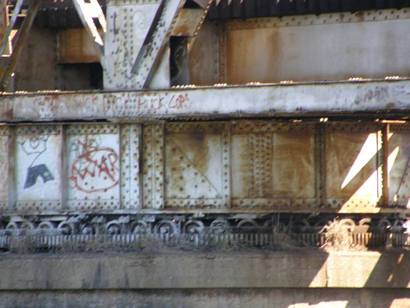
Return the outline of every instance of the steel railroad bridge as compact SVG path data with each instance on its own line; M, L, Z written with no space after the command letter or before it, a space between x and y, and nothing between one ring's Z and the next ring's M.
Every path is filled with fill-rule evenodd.
M410 3L403 1L315 1L215 1L195 0L23 1L2 1L0 81L4 91L0 96L0 250L15 252L141 251L158 243L167 247L207 251L252 249L273 255L268 266L277 267L281 274L246 279L239 271L252 272L251 260L238 255L238 269L222 256L214 258L233 275L225 281L211 265L182 251L180 257L194 275L210 275L210 280L190 280L192 276L179 276L160 262L177 262L170 257L153 254L165 277L139 273L145 280L123 281L112 273L117 263L126 271L128 261L92 256L108 277L117 277L117 285L110 280L89 280L102 270L91 261L76 257L84 270L82 287L71 278L61 284L57 276L34 276L41 290L165 289L272 288L265 297L277 298L277 288L300 288L315 300L338 306L337 298L347 298L345 307L379 306L407 307L410 270L408 251L410 244L410 60ZM0 285L0 290L35 290L32 284L16 279ZM341 289L339 294L328 295L307 291L309 287ZM369 288L362 302L345 288ZM11 256L5 260L5 276L20 264ZM32 260L33 266L49 266L54 260ZM290 274L288 265L298 271L294 279L279 282ZM275 258L275 251L291 261L287 265ZM221 295L208 295L211 301L221 296L226 305L234 304ZM244 297L256 305L264 303L245 293ZM76 267L62 255L62 265ZM191 294L190 300L205 307L196 296ZM177 296L169 295L172 304L178 306ZM208 274L196 262L211 268ZM92 302L84 294L84 307ZM33 270L22 261L24 272ZM296 297L290 289L284 298ZM57 295L54 304L64 303ZM379 296L372 288L382 288ZM45 304L39 297L34 303ZM152 306L164 305L153 300ZM254 267L263 272L261 264Z

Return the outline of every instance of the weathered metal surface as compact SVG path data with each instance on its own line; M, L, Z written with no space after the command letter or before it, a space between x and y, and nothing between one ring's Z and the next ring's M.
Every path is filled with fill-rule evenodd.
M0 34L3 35L6 29L8 22L8 13L7 0L1 0L0 3Z
M288 17L247 20L228 21L226 28L226 54L222 55L226 58L226 74L224 81L229 84L241 84L249 82L277 82L283 80L301 81L334 80L341 80L354 77L369 78L380 78L386 76L407 76L410 66L405 60L406 56L410 51L410 47L406 42L410 39L410 35L407 30L410 25L410 9L401 10L373 11L356 14L347 13Z
M220 4L212 6L209 15L210 19L222 20L233 19L243 19L259 17L267 17L272 16L279 17L300 15L313 14L319 16L323 14L335 12L345 12L347 13L356 12L359 16L363 11L374 10L390 9L395 10L399 8L405 8L409 6L408 2L400 0L377 0L379 1L369 0L356 1L344 0L337 1L331 0L284 0L276 1L232 0L220 1L214 1L214 4Z
M24 0L18 0L13 10L11 18L8 21L8 11L7 13L8 7L6 1L2 1L1 8L1 24L2 26L0 48L0 55L4 55L6 50L10 49L11 39L12 41L11 33L16 24L17 19L21 12Z
M188 54L189 68L190 84L194 84L198 86L211 85L220 82L219 77L219 53L220 55L219 44L220 37L219 33L223 30L221 26L215 23L204 22L194 42L189 44L189 50Z
M105 62L104 89L134 89L137 76L131 72L135 59L136 59L153 22L160 4L160 0L151 0L147 1L109 1L107 7L107 29L105 47Z
M164 207L164 124L152 124L144 125L143 130L143 162L142 160L143 168L143 206L149 208L160 209Z
M232 248L257 247L266 249L312 247L324 247L328 249L361 250L410 248L409 219L385 215L374 217L359 215L350 218L336 217L336 214L325 214L313 218L310 214L275 214L256 217L224 214L215 218L211 215L196 217L191 215L181 216L166 214L168 215L125 215L118 217L113 215L93 216L59 216L35 218L28 216L23 218L11 217L7 226L0 226L0 249L18 252L53 250L74 251L84 249L88 251L109 249L144 250L152 248L158 249L158 244L179 248Z
M3 212L20 214L95 213L114 213L209 212L270 212L274 211L362 213L409 211L410 197L408 174L410 155L408 143L409 133L408 125L393 123L390 138L382 145L380 132L386 124L379 122L287 122L248 120L214 122L162 122L143 124L106 124L90 123L78 125L67 124L2 126L0 130L0 169L3 175L0 184L0 207ZM389 182L388 190L383 188L386 183L382 178L382 169L388 170ZM389 150L386 169L382 146Z
M180 123L167 125L165 161L166 171L166 207L179 208L177 207L201 209L202 208L225 208L229 207L230 190L230 152L229 129L226 123Z
M389 203L403 206L410 207L410 198L409 200L410 192L410 127L407 125L391 125L391 130L389 136L389 144L388 169L390 170L389 175Z
M63 93L57 92L46 94L38 93L23 95L13 94L0 96L0 121L6 122L21 121L47 121L101 119L113 120L179 118L259 117L274 116L291 116L296 117L315 114L357 114L358 112L380 114L390 114L396 112L406 114L410 109L410 83L407 79L400 81L351 82L283 85L269 85L234 87L226 87L174 89L161 91L78 93Z
M177 18L174 26L172 30L172 36L194 36L199 25L203 20L202 18L204 13L203 9L182 9L179 14Z
M135 74L135 82L130 89L140 89L147 88L149 85L157 67L160 62L164 52L167 48L168 42L177 17L185 2L185 0L168 0L161 3L158 14L158 20L152 24L152 28L147 38L142 47L138 52L137 58L134 61L131 68L131 74Z
M169 49L162 37L164 34L168 38L174 16L161 16L162 12L169 13L168 10L170 1L165 1L163 5L160 0L134 1L117 1L113 0L108 2L107 11L107 27L108 31L106 35L104 63L104 88L112 90L139 89L143 85L150 88L166 88L170 86L169 62ZM140 70L135 68L141 64Z
M99 58L103 58L104 36L107 30L107 23L102 8L97 0L73 0L74 5L79 16L87 32L91 38L99 54ZM101 27L101 32L98 31L98 27L96 23L97 19L100 27Z
M27 9L27 13L24 17L24 19L20 27L17 32L16 37L17 37L11 50L11 54L7 61L1 62L0 71L0 83L2 88L8 81L8 79L13 72L16 66L19 57L26 43L29 32L32 26L37 13L42 3L42 0L38 0L34 1L30 1ZM7 44L7 39L4 39L2 43L3 47L2 53L4 50L6 42ZM18 14L18 11L15 13Z
M87 32L84 29L81 28L77 29L68 29L58 32L58 63L97 63L101 60L94 45L88 36Z
M345 123L337 127L330 125L326 131L326 150L325 154L327 163L326 168L326 186L327 206L339 209L344 212L354 211L358 208L371 207L375 207L382 202L381 198L382 194L382 184L380 155L381 149L381 127L369 125L362 125Z
M137 209L141 207L141 197L142 195L140 185L141 181L140 174L140 163L141 143L140 141L142 137L141 132L141 125L122 125L120 128L121 132L120 139L121 144L120 153L121 153L120 158L120 191L122 207L126 209Z
M295 209L299 207L308 208L318 204L315 194L314 161L314 125L276 124L270 122L254 122L250 121L244 122L240 121L232 126L232 188L233 206L240 208L284 208Z
M9 136L10 132L7 127L2 126L0 129L0 174L2 175L0 178L0 205L1 211L7 210L8 204L8 198L10 181L9 176L9 158L11 154L9 150L10 145L10 141Z
M370 0L364 1L356 1L344 0L340 1L328 0L311 0L307 1L301 0L262 1L246 0L232 0L228 6L226 1L221 1L218 6L214 5L217 1L213 1L209 14L210 20L224 20L234 18L241 18L241 19L258 17L300 15L303 14L313 14L317 15L326 13L337 12L355 12L360 13L360 11L379 9L393 9L409 7L408 2L401 0L384 0L376 1ZM39 13L40 18L35 22L41 26L62 28L73 27L81 27L81 22L75 11L72 0L44 0L44 3ZM203 8L207 8L208 0L193 0ZM106 0L97 0L104 9L105 7ZM13 0L10 2L15 4L17 0Z

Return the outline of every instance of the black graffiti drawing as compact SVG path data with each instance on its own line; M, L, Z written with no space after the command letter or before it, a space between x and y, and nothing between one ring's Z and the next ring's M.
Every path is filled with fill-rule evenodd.
M20 144L24 153L28 156L33 158L29 167L28 167L25 181L24 185L24 189L30 188L36 184L38 178L42 179L43 183L54 180L55 179L53 175L45 164L35 164L42 154L47 151L47 146L48 136L40 136L36 137L31 137L21 142Z

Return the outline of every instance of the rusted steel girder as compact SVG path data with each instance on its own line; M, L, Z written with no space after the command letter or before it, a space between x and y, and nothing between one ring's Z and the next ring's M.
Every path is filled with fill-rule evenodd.
M0 129L0 213L16 215L45 215L93 213L125 214L140 213L261 213L286 212L351 214L356 213L395 213L410 214L410 144L410 124L354 121L303 122L262 120L235 120L233 121L155 122L140 124L70 123L3 125ZM390 125L390 131L386 132L386 125Z
M157 91L92 92L60 92L13 94L3 94L0 98L0 122L31 121L93 120L98 119L122 121L152 119L164 119L171 118L188 119L193 118L197 119L255 117L300 117L312 115L324 116L329 115L351 115L363 113L377 115L389 115L393 112L405 116L409 114L410 108L410 81L406 80L396 81L355 82L281 85L244 86L236 87L213 87L172 89Z

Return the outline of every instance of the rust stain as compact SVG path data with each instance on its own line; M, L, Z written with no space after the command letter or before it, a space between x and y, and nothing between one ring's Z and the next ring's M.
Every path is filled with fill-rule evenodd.
M206 174L209 166L209 156L208 137L206 132L199 130L191 130L181 133L172 133L168 136L166 144L166 156L167 161L166 165L167 179L167 191L171 193L171 197L175 194L188 196L190 192L186 190L187 184L195 178L206 178ZM194 178L187 178L184 175L184 171L189 171L189 174ZM195 184L195 190L202 183L204 183L204 179L199 184Z
M281 133L275 134L274 138L275 142L274 147L274 161L273 165L274 181L274 195L290 198L310 198L314 197L315 190L314 185L314 169L313 146L313 132L291 132L289 133Z
M9 120L13 119L13 117L14 113L12 108L9 109L3 113L3 115L5 118L5 119Z
M365 20L364 16L365 18L364 12L358 11L360 12L356 12L355 14L355 18L356 16L358 20L356 21L359 22L364 22Z
M188 25L184 24L182 25L176 26L173 31L173 33L178 34L185 34L190 33L190 29Z
M227 33L226 48L226 54L225 58L227 70L227 83L234 84L241 84L251 82L272 82L275 78L275 73L281 60L281 38L280 34L276 28L268 29L250 29L232 30ZM259 63L263 63L262 67ZM256 35L259 31L261 33Z
M208 138L204 132L195 131L185 134L181 134L178 136L173 136L172 138L179 148L183 151L186 158L193 162L193 167L202 173L206 173L208 166L209 153L208 142Z
M241 141L240 154L240 173L243 180L243 184L245 188L241 193L248 197L253 197L252 188L252 183L254 182L253 175L253 166L252 162L253 158L253 153L255 149L253 149L249 146L247 146L246 141L246 135L241 135L244 137Z
M202 173L206 172L208 166L209 150L207 144L207 137L204 132L193 131L186 140L194 158L196 168Z

